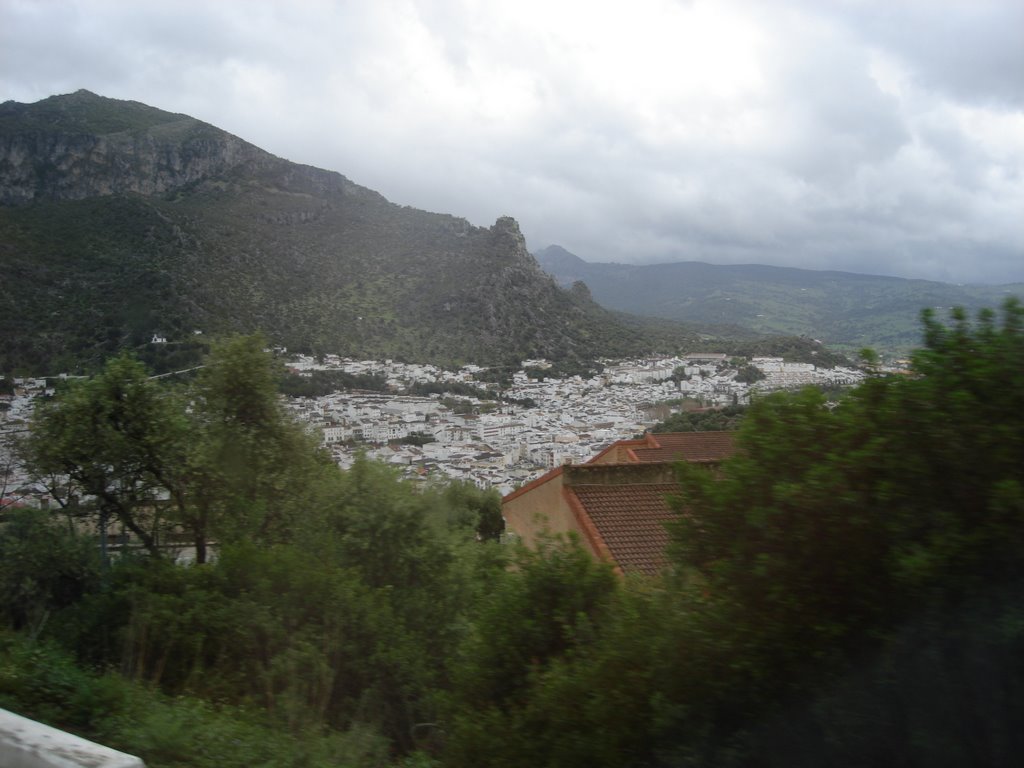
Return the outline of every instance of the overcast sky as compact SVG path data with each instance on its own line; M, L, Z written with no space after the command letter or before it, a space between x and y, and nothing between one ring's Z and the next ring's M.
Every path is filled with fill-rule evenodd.
M759 263L969 282L1024 282L1024 0L748 1L375 0L278 2L215 0L0 0L0 100L32 101L81 88L196 116L288 159L335 170L399 203L465 217L486 226L502 214L516 217L533 250L555 242L589 261Z

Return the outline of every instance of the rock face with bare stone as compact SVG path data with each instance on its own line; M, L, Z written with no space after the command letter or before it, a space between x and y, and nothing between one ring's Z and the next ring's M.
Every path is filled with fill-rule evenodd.
M9 205L41 200L73 200L117 194L161 194L210 177L221 176L241 168L268 167L277 158L232 135L188 116L170 113L135 102L106 99L82 90L66 96L53 97L29 106L10 101L0 104L0 203Z

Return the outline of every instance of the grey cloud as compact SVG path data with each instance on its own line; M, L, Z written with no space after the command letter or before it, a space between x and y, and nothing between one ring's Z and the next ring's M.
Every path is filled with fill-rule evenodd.
M903 62L922 86L935 89L958 101L1018 109L1024 106L1024 5L1016 0L971 0L965 3L954 0L912 0L907 2L843 4L810 3L810 10L839 18L841 22L861 32L864 44L884 50Z
M1024 140L980 138L955 120L955 109L970 104L981 122L1022 114L1024 6L1016 0L969 3L826 4L808 1L696 3L695 8L733 10L761 32L760 83L733 102L712 88L676 92L670 67L635 72L637 91L653 83L662 100L640 104L592 75L608 62L563 56L548 9L528 6L504 16L487 5L408 0L402 3L359 3L184 2L149 4L53 2L2 6L0 29L0 97L29 101L80 87L192 114L290 159L336 170L400 203L456 214L483 225L506 213L517 217L532 247L558 243L590 260L754 262L958 280L1024 281L1024 236L1011 211L1024 209ZM888 92L871 76L871 58L878 50L907 70L911 84L901 93ZM632 40L623 31L611 71L629 71ZM635 36L658 25L654 17L628 27ZM655 5L639 2L629 13L652 13ZM716 71L701 72L714 85Z

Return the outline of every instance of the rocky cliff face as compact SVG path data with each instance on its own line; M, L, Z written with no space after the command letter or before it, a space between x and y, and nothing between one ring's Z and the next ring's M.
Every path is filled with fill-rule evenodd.
M480 341L475 353L483 359L488 349L497 349L510 344L519 350L528 350L532 356L559 357L585 352L576 335L583 325L597 325L566 292L558 288L553 279L542 271L528 249L516 219L503 215L488 229L480 231L480 239L487 244L483 250L493 261L490 269L474 271L476 279L451 282L458 289L452 294L451 303L460 307L475 323ZM597 332L596 328L588 327L588 335Z
M92 127L78 119L67 119L68 109L54 108L53 99L30 105L7 102L0 106L0 203L9 205L38 200L69 200L125 193L161 194L207 178L224 176L241 167L249 171L269 166L277 159L245 141L192 118L145 108L142 120L129 118ZM119 102L82 91L67 97L76 108L98 112L118 109Z

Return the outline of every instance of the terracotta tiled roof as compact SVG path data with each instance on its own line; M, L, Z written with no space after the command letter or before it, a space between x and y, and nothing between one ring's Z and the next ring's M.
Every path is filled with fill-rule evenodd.
M586 515L600 540L596 548L605 550L616 564L625 572L655 575L667 562L665 551L669 541L669 535L664 523L674 517L665 497L678 492L680 487L674 483L640 483L609 485L575 485L566 489L571 504Z
M681 491L675 477L674 462L714 464L735 454L735 432L692 432L678 433L645 434L642 439L618 441L585 464L558 467L504 498L503 504L529 494L556 478L561 478L561 499L568 508L550 509L545 513L552 515L570 513L597 557L613 562L619 571L654 575L667 564L666 549L670 539L664 524L674 516L666 500L667 496Z
M649 433L645 444L630 449L630 455L638 462L667 462L683 460L689 462L716 462L721 461L733 455L736 449L734 431L719 431L715 432L685 432L653 434Z

